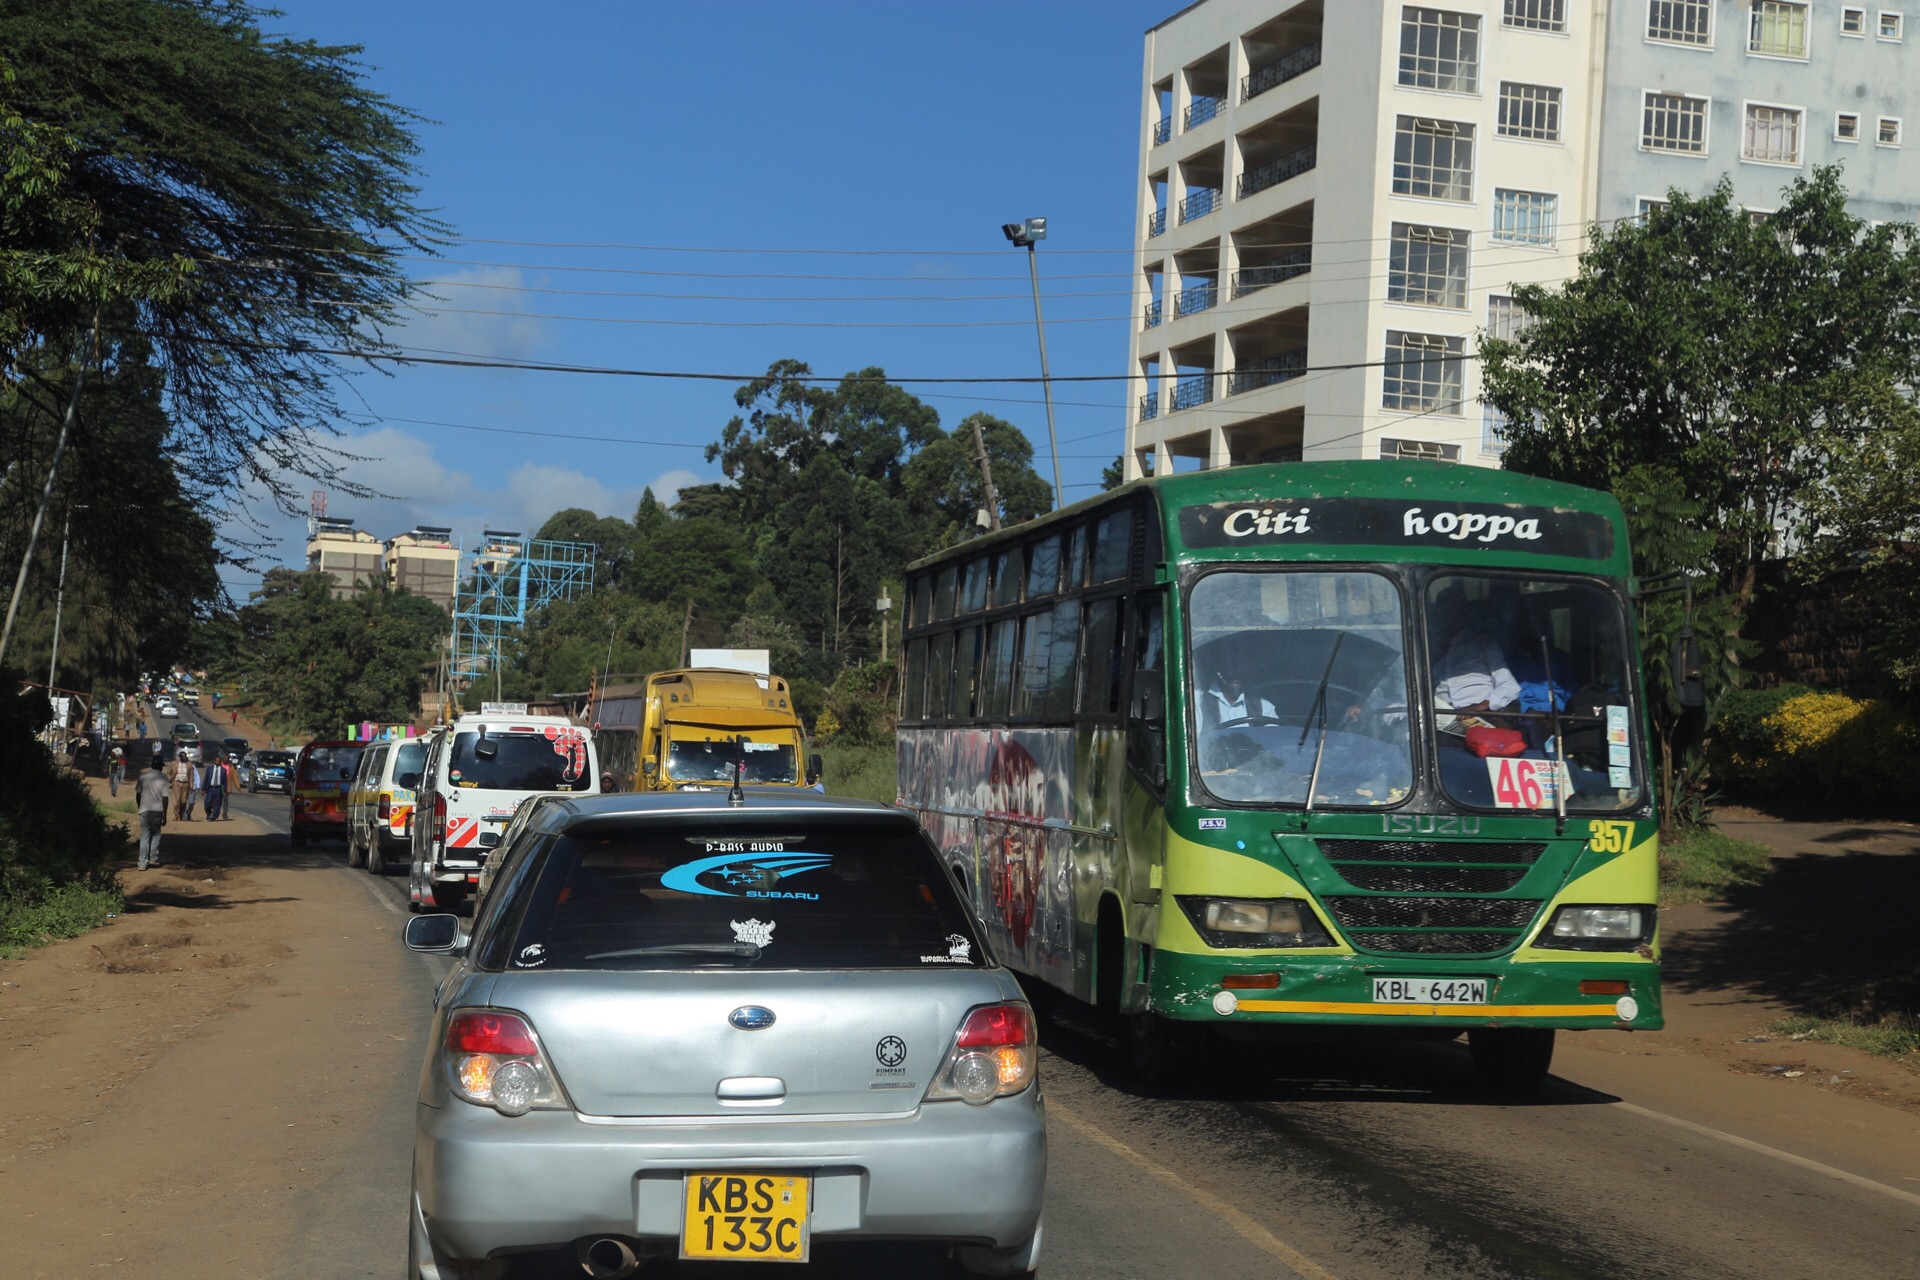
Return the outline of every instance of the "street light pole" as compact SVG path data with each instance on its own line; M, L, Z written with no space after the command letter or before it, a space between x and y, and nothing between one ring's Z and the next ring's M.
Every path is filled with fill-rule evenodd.
M71 519L73 508L69 507L63 527L62 552L56 594L56 608L53 627L48 683L50 697L56 684L57 664L61 628L65 581L70 545ZM82 505L81 510L87 509Z
M1030 217L1019 223L1002 224L1002 232L1013 245L1027 249L1042 371L1043 395L1045 402L1050 444L1056 509L1065 505L1060 474L1057 434L1055 423L1037 270L1036 245L1047 234L1047 219L1043 217Z

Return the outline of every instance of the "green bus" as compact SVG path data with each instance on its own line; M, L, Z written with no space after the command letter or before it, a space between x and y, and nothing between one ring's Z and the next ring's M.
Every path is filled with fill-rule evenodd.
M1626 533L1619 505L1606 494L1500 471L1435 464L1367 461L1250 466L1144 480L916 562L908 572L898 749L898 802L916 811L1006 959L1042 1003L1054 989L1126 1017L1136 1069L1151 1081L1206 1027L1245 1040L1391 1034L1452 1039L1465 1032L1480 1077L1498 1087L1530 1089L1546 1076L1557 1031L1662 1027L1656 921L1658 849Z

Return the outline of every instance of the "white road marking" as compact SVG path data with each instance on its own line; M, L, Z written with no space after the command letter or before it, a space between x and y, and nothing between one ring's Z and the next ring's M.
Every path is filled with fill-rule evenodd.
M1178 1193L1187 1196L1250 1243L1283 1263L1306 1280L1339 1280L1334 1274L1293 1248L1257 1221L1219 1197L1186 1181L1065 1108L1054 1098L1047 1099L1048 1122L1060 1122L1080 1136L1118 1155Z
M368 874L359 868L343 867L342 869L352 874L355 879L380 905L396 915L404 916L408 914L392 899L386 897L383 886L374 882Z
M1623 1101L1608 1104L1611 1109L1622 1110L1747 1150L1890 1197L1920 1207L1920 1195L1900 1189L1785 1151L1746 1138Z

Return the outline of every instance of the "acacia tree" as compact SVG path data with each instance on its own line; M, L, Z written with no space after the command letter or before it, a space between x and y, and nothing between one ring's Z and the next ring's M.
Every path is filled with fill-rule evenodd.
M1577 277L1561 287L1516 285L1513 298L1527 320L1514 339L1483 341L1484 398L1505 416L1508 468L1610 489L1638 465L1664 467L1679 479L1711 537L1704 562L1733 600L1737 619L1751 603L1763 561L1826 539L1911 535L1920 522L1920 500L1910 485L1894 491L1882 482L1890 462L1915 455L1920 419L1912 394L1920 379L1920 237L1913 224L1868 225L1847 212L1838 169L1822 168L1787 187L1781 207L1762 221L1735 206L1727 179L1701 198L1676 191L1644 220L1594 229ZM1847 495L1871 490L1881 501L1876 529L1859 530Z

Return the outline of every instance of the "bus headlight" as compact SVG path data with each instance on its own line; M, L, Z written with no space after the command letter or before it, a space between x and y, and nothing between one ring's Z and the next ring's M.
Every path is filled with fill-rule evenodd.
M1177 901L1198 933L1213 948L1325 947L1335 944L1305 901L1294 899L1239 899L1177 895Z
M1554 949L1630 951L1650 938L1656 909L1646 905L1574 906L1561 906L1534 944L1539 947Z

